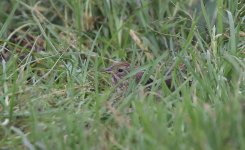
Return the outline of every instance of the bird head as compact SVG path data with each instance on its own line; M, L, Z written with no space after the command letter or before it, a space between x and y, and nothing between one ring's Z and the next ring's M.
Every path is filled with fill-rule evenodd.
M131 67L129 63L127 62L118 62L113 64L109 67L104 69L103 71L112 75L112 79L113 83L117 84L119 81L129 74L132 70L137 69L137 67ZM137 84L139 82L143 74L143 72L141 71L139 72L134 76L136 80Z

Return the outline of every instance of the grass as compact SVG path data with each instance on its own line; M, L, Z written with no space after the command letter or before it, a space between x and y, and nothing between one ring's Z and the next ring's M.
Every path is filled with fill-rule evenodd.
M31 0L0 0L0 50L1 54L0 73L0 149L147 149L245 149L245 71L245 6L242 0L227 1L221 0L214 2L207 0L202 2L198 0L189 1L167 0L163 1L149 0L142 1L120 0L116 1L86 0L47 0L43 1ZM151 76L155 78L154 85L148 95L144 93L144 88L142 84L136 85L132 82L129 89L119 96L110 80L110 76L102 73L101 69L111 65L115 61L127 61L140 67L128 76L131 76L139 70L143 70L147 72L143 80ZM175 91L170 91L164 83L164 75L169 67L173 69L172 75ZM186 73L180 75L179 64L186 64ZM161 98L155 98L160 88Z

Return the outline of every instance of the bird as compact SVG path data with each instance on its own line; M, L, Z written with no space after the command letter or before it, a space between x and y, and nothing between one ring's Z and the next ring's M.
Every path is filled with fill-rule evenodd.
M106 104L107 108L106 117L102 117L104 118L108 118L108 114L110 114L114 111L111 110L117 109L123 101L124 97L128 95L128 92L131 92L131 88L129 91L129 83L134 82L137 84L142 84L145 86L140 86L136 89L135 94L138 96L139 100L145 100L146 97L151 96L152 99L156 100L156 102L160 102L169 92L167 93L159 87L154 91L153 87L156 83L154 78L154 80L150 77L146 80L145 81L147 82L143 82L142 78L148 76L143 74L147 73L145 71L141 71L138 66L134 66L132 65L128 62L114 62L112 65L106 68L102 69L102 71L111 75L112 84L114 89L115 90L111 91L110 95ZM173 85L172 73L174 65L173 66L169 68L167 72L165 73L163 83L164 81L166 85L170 92L176 91ZM124 112L128 113L132 113L134 110L132 106L128 107L130 108L125 108ZM181 73L185 72L186 73L185 65L181 64L178 69L182 72ZM178 92L181 96L181 91ZM171 104L172 107L174 107L174 104ZM136 71L139 70L138 72Z
M105 67L102 71L107 73L111 75L111 78L113 85L117 85L118 86L117 91L124 91L128 88L129 82L129 80L127 79L125 79L132 71L137 70L138 67L136 66L132 67L130 63L128 62L118 62L114 63L110 66L106 68ZM132 77L135 83L138 84L139 84L145 72L144 71L140 71L133 75ZM164 80L167 86L170 90L173 90L172 83L172 79L170 73L168 73L167 78ZM148 78L145 83L145 85L150 87L154 80L152 78Z

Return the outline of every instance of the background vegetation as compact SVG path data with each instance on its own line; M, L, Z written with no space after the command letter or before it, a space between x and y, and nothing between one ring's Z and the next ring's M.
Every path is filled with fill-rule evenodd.
M147 149L245 149L245 51L245 5L243 0L209 0L203 1L195 0L53 0L0 0L0 50L1 54L0 73L0 149ZM118 95L108 75L101 73L101 69L110 65L115 61L125 61L125 60L145 71L156 79L154 86L148 94L144 94L144 85L131 84L129 90L122 95ZM164 75L171 67L175 91L169 91L164 84ZM187 73L181 75L179 71L179 64L185 64ZM155 96L160 87L162 94L160 100ZM109 105L116 101L116 106Z

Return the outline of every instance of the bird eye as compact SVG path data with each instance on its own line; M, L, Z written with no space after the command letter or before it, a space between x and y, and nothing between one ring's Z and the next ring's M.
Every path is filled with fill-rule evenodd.
M118 71L119 72L123 72L123 69L119 68Z

